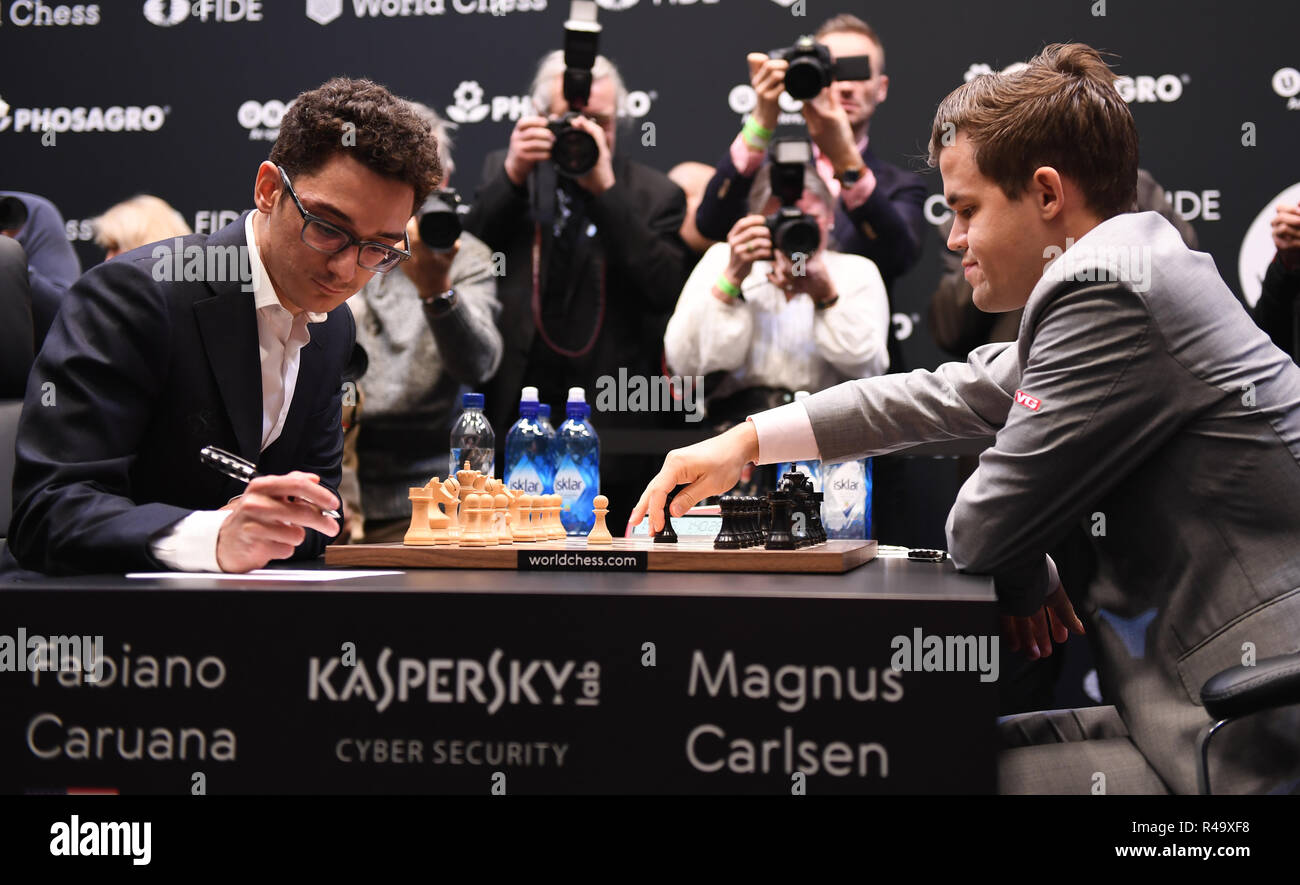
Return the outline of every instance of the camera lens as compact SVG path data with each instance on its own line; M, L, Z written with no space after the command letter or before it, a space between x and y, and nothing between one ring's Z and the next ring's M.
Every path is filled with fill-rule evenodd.
M599 155L598 147L593 137L586 132L567 124L557 132L551 155L557 171L571 177L581 177L591 171L596 165Z
M827 83L826 72L815 58L801 58L791 62L785 77L785 88L791 97L800 100L806 100L816 97Z
M419 223L420 238L430 248L436 250L450 250L463 231L457 213L448 209L427 213L421 217Z
M774 239L778 249L788 257L792 257L796 254L812 255L820 246L820 229L811 216L800 213L795 216L784 218L777 224Z

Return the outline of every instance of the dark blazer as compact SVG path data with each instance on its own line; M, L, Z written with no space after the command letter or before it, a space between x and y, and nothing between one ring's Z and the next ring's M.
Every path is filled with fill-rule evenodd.
M602 273L606 295L602 329L591 352L584 358L564 361L564 384L585 386L591 403L596 379L625 367L628 374L657 375L661 372L662 337L688 272L688 249L678 234L685 215L685 194L663 174L616 152L613 161L616 183L608 192L585 201L586 221L594 226L594 236L580 238L569 270L577 282L571 313L561 321L547 321L547 333L567 349L580 349L596 326ZM504 149L487 156L481 184L464 227L505 257L505 275L497 281L504 350L498 373L485 389L488 414L495 430L499 450L503 446L506 428L515 420L520 387L526 384L543 386L555 378L539 378L533 359L536 330L532 307L533 279L533 246L536 228L527 188L517 188L504 172ZM542 224L541 285L545 287L553 237L549 224ZM603 426L644 422L645 415L611 412L596 416Z
M91 269L69 289L30 377L17 442L14 494L16 505L8 545L22 568L54 574L120 572L164 567L150 554L150 540L192 511L217 509L245 487L201 464L198 450L210 444L238 453L269 475L303 469L316 474L334 492L342 472L341 377L354 343L356 326L346 306L332 311L326 322L310 326L311 342L302 348L297 385L281 436L261 454L262 400L258 332L252 291L242 291L242 282L157 281L154 274L156 245L145 246ZM185 236L184 246L245 247L244 217L214 234ZM311 558L323 553L325 537L311 529L293 558Z
M1300 361L1300 289L1300 268L1290 269L1284 265L1279 253L1269 265L1262 283L1261 294L1252 312L1255 321L1270 337L1276 346L1288 353L1294 360Z
M892 289L894 281L913 266L919 258L925 231L923 208L927 195L925 180L920 176L878 159L869 148L862 153L863 161L876 177L877 185L870 198L854 210L848 212L842 200L838 200L833 237L838 251L864 256L875 263L888 289ZM728 150L717 165L696 212L696 226L704 236L724 242L733 224L748 212L747 202L755 177L741 176L732 161ZM758 174L764 174L765 165Z

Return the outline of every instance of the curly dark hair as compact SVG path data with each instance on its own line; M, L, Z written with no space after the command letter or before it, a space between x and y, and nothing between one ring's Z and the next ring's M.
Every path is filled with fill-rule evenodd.
M347 153L378 174L409 184L414 190L413 214L443 178L437 141L428 124L413 111L407 101L393 95L387 88L370 80L335 77L315 89L300 94L287 109L268 159L284 168L291 177L320 169L334 154Z

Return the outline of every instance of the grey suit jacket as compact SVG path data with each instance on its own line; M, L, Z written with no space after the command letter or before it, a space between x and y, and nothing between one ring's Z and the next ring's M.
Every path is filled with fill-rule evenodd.
M1125 719L1134 742L1174 792L1195 792L1194 736L1208 718L1198 700L1205 679L1253 653L1260 658L1300 650L1300 370L1253 322L1219 276L1211 256L1187 249L1176 230L1155 212L1118 215L1098 226L1049 266L1028 300L1016 342L979 346L964 363L843 384L804 400L823 460L835 461L886 453L918 442L996 436L958 496L947 523L948 547L956 565L967 572L992 574L1003 610L1024 616L1040 607L1051 582L1046 551L1078 523L1088 531L1097 567L1091 586L1068 588L1093 641L1103 690ZM1225 727L1211 778L1231 789L1267 790L1298 752L1300 717L1294 709Z

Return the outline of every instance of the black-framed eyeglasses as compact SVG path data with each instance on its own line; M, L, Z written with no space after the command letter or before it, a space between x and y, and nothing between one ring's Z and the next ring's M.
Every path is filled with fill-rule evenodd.
M357 265L366 270L383 274L393 269L399 263L411 257L409 235L403 232L405 249L400 249L377 242L360 240L348 231L318 216L307 212L296 194L284 169L277 166L287 190L304 220L301 236L302 241L314 250L326 254L336 254L354 245L359 246Z

